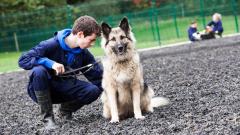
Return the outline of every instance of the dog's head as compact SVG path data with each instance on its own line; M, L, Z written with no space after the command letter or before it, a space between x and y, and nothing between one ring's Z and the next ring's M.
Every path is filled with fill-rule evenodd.
M133 54L133 50L135 49L135 39L133 33L131 32L131 28L126 17L124 17L120 22L119 26L114 28L111 28L108 24L103 22L101 26L102 30L102 38L101 45L105 52L106 56L117 61L124 61L131 58Z

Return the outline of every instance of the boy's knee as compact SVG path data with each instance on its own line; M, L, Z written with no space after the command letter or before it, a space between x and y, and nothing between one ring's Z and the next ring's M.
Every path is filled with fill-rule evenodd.
M32 69L32 74L33 72L34 77L40 77L47 76L47 69L44 67L40 65L41 66L37 66Z
M100 95L101 94L101 90L96 86L95 85L91 85L88 90L89 94L87 95L90 97L87 97L86 104L89 104L96 100L97 100L97 99Z
M95 101L100 95L101 93L101 91L97 86L93 85L91 87L93 88L90 90L91 94Z

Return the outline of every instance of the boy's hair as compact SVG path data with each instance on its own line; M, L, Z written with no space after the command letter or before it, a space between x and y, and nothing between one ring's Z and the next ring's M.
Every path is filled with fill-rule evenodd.
M212 17L212 18L214 21L217 20L221 20L222 18L221 14L219 13L214 13Z
M198 22L195 20L193 20L193 22L192 20L190 24L194 24Z
M85 15L86 16L82 16L75 20L75 21L72 28L72 32L74 35L81 31L83 31L84 37L89 36L94 33L98 36L100 36L101 32L101 28L98 24L97 22L93 17Z

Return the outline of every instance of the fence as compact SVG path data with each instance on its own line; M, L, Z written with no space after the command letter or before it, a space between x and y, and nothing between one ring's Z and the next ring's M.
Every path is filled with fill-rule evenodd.
M119 3L117 1L113 1L108 6L101 4L92 7L76 6L65 6L60 8L56 8L41 10L25 13L6 14L6 15L2 14L0 18L0 26L1 30L0 35L0 52L13 51L24 51L34 46L42 40L50 38L55 31L66 28L70 28L74 20L79 16L87 14L93 16L100 22L105 21L114 26L118 25L120 19L124 16L128 17L134 33L138 42L138 47L148 47L187 40L187 29L191 20L197 19L198 23L198 29L203 30L209 20L211 20L212 13L218 12L222 14L222 19L224 30L224 34L236 33L239 32L239 4L234 0L229 1L228 4L222 4L221 1L207 0L192 0L190 6L182 4L183 0L175 3L164 5L159 8L155 6L155 2L153 1L152 7L145 10L134 12L129 12L117 11L118 9L113 7ZM93 8L100 11L98 12L90 12ZM99 41L97 41L96 47L99 47ZM111 12L108 11L111 6ZM121 12L122 13L117 15L115 14Z

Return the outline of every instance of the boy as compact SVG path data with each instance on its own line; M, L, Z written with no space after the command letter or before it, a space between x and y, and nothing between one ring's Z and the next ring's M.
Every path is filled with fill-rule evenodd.
M65 72L67 66L72 69L79 68L89 64L95 63L95 60L93 56L86 48L91 47L94 43L97 37L100 36L101 30L95 19L89 16L83 16L76 19L72 28L73 29L65 29L61 31L55 32L53 37L47 40L41 42L36 46L29 51L23 54L19 59L19 66L26 70L31 70L30 79L28 86L28 93L32 100L38 103L41 109L41 114L46 129L52 129L56 128L53 111L52 104L60 103L61 105L59 109L59 116L66 119L71 119L72 113L76 111L84 105L89 104L97 99L100 95L103 90L101 86L102 72L103 72L99 65L95 64L94 68L86 72L82 71L84 75L91 83L79 80L73 77L65 78L58 77L57 75L60 75Z
M215 14L214 13L212 17L212 21L210 21L207 25L206 29L207 29L212 32L221 37L222 37L223 29L221 18L222 18L221 15L222 14L216 13Z
M190 27L188 29L188 36L189 40L193 42L196 41L201 40L201 38L199 32L197 30L197 22L196 21L192 21Z

